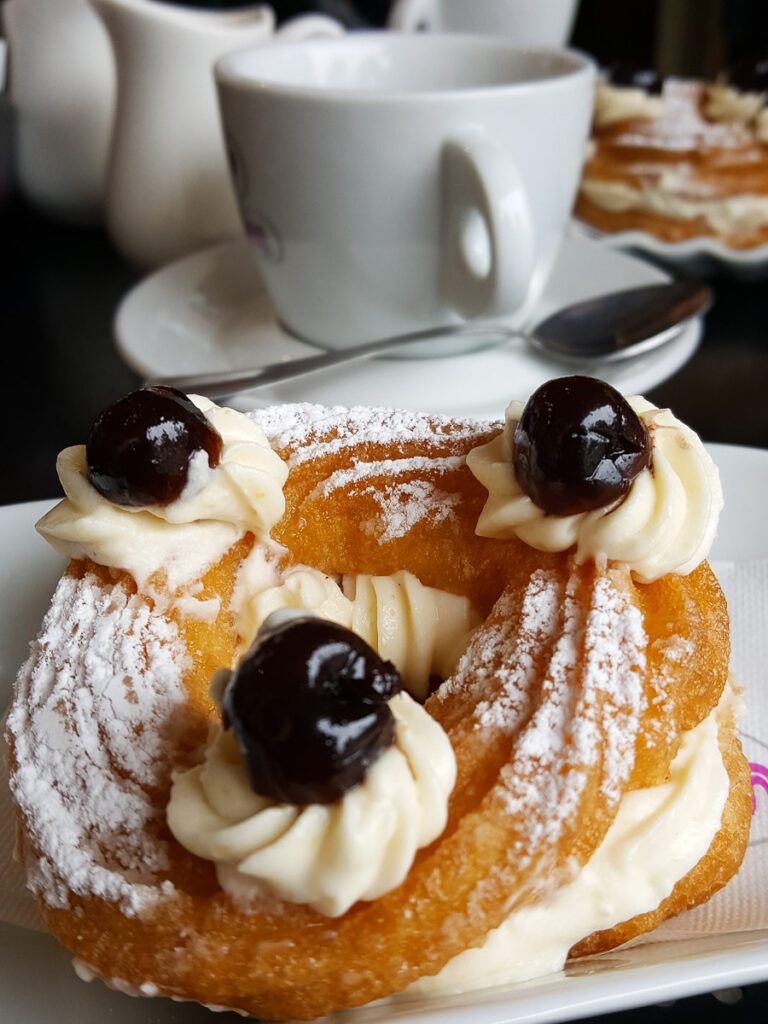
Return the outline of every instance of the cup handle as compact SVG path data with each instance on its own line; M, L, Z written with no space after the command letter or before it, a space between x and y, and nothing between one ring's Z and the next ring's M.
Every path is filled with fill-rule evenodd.
M442 149L442 289L446 301L463 317L507 315L516 311L526 300L535 266L536 245L529 204L521 178L512 159L482 140L447 140Z
M335 37L345 34L346 30L342 24L331 17L321 14L309 14L305 15L299 15L287 21L276 30L275 36L285 40L299 40L312 37Z
M436 19L436 0L396 0L390 11L387 21L388 27L395 30L408 32L433 29Z

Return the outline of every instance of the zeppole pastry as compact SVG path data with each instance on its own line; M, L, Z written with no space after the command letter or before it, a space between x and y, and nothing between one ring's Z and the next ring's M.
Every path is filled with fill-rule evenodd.
M751 810L749 771L736 736L741 700L729 674L729 625L723 594L706 561L722 501L717 471L697 436L669 413L590 378L572 377L547 383L524 404L511 402L504 423L465 421L384 409L284 405L244 414L162 387L126 395L97 418L86 444L62 451L57 466L66 497L37 524L42 535L71 560L16 684L8 721L12 792L18 811L19 848L31 890L50 931L72 952L78 974L135 995L175 997L270 1018L306 1019L378 999L464 991L560 970L568 956L608 950L709 897L737 871L746 846Z
M574 213L581 221L603 232L644 231L670 244L694 238L713 238L732 249L747 249L768 243L768 62L761 67L734 66L712 83L671 78L663 82L650 72L630 74L626 68L607 73L596 85L593 131Z

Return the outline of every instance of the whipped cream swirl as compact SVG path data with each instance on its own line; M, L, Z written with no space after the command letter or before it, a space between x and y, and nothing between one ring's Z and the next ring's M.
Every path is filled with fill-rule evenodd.
M178 841L194 854L215 862L219 883L238 902L247 904L266 895L309 905L327 916L339 916L359 900L374 900L403 882L418 849L431 843L446 827L448 797L455 783L456 767L452 746L439 724L404 692L388 702L395 718L396 740L371 766L364 781L331 805L284 805L257 795L250 786L243 758L231 732L214 723L204 763L175 777L167 813L169 827Z
M534 504L518 483L513 467L514 433L525 404L510 402L503 431L489 443L472 450L467 457L468 468L490 493L476 527L478 535L502 539L516 536L539 551L565 551L574 547L577 561L624 561L640 582L651 582L668 573L688 574L707 557L716 529L723 501L718 471L697 435L666 409L659 409L637 395L626 399L649 430L652 447L652 466L639 472L624 498L598 510L567 516L549 514Z
M665 171L658 176L656 184L646 183L637 188L625 182L586 178L582 181L581 190L584 196L598 207L613 212L637 211L663 217L687 220L703 220L717 235L748 234L768 223L768 196L749 194L707 198L706 196L691 194L693 186L688 176L672 171ZM768 134L768 122L764 122L764 129ZM699 192L704 191L697 186Z
M218 407L203 397L189 396L223 438L223 446L219 464L211 469L205 452L197 452L191 459L187 483L181 496L171 504L140 507L118 506L104 497L89 483L85 445L70 447L60 453L56 467L66 497L36 525L41 535L59 552L72 559L88 557L101 565L130 572L142 589L159 567L165 571L169 588L174 589L196 580L248 531L263 539L285 511L282 489L287 477L287 467L271 448L261 428L248 417L232 409Z
M666 112L663 97L650 95L640 88L618 86L610 84L604 80L599 80L596 85L594 103L594 124L597 129L615 122L633 119L653 119L661 117Z
M447 679L455 667L481 617L467 598L423 585L413 573L399 571L388 577L348 573L339 581L311 567L297 566L285 571L280 582L259 590L252 587L249 596L239 606L238 629L247 647L268 615L279 609L294 609L313 613L352 630L374 648L381 657L394 663L410 693L419 700L426 700L431 674Z
M722 83L717 83L707 87L705 94L704 113L709 120L729 124L747 124L754 121L766 101L766 94L759 92L744 92Z

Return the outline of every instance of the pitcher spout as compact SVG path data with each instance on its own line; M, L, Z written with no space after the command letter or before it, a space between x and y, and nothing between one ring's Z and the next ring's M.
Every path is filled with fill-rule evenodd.
M144 31L158 29L164 26L169 30L177 30L181 33L194 33L221 39L222 33L235 33L242 29L254 29L270 36L275 30L275 14L271 7L263 4L231 10L186 7L154 0L150 3L145 0L87 0L111 32L134 30Z

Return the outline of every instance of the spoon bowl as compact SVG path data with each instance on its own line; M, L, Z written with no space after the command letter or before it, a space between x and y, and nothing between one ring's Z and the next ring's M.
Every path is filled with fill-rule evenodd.
M602 364L636 357L673 340L691 319L705 314L713 303L712 291L701 283L682 280L613 292L570 305L550 315L528 331L498 323L471 322L455 326L443 326L368 342L339 350L323 351L316 355L233 372L167 376L151 379L147 384L171 386L185 392L220 399L353 361L393 352L404 346L436 339L470 339L477 348L520 340L559 362L586 369L594 369Z
M551 356L573 361L594 360L602 362L612 362L644 354L668 342L693 318L705 314L711 307L713 300L711 289L695 281L680 280L609 293L570 305L546 318L530 331L527 338L533 346Z

